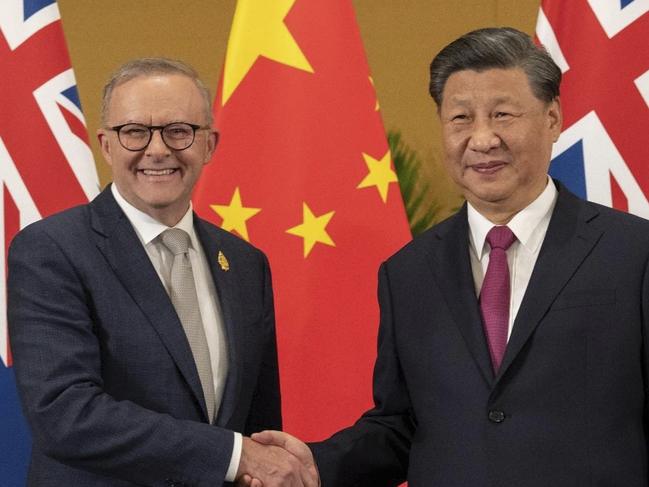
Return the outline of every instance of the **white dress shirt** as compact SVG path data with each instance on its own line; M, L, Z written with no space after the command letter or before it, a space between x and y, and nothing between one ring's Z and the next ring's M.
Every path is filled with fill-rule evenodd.
M174 227L184 230L190 237L190 244L188 254L192 268L199 304L199 309L204 328L208 346L214 382L215 406L215 418L220 405L228 373L228 351L221 309L207 259L194 229L191 201L188 211ZM169 292L173 254L161 243L160 234L169 228L127 202L119 192L115 184L111 184L111 188L114 198L129 220L152 263L165 288ZM234 480L239 464L242 447L242 435L235 432L232 457L225 480L230 482Z
M517 239L506 252L510 274L510 307L508 329L508 340L511 335L512 327L529 283L543 241L545 237L553 210L556 203L558 193L552 180L548 177L548 182L543 192L531 203L512 218L507 225L514 234ZM490 246L486 241L486 235L494 224L482 215L469 203L467 204L470 242L470 257L476 295L479 296L482 285L489 261Z

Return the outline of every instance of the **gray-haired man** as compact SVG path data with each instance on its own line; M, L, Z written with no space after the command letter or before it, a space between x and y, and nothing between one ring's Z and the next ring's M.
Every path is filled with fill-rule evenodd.
M24 410L34 435L28 486L217 486L251 474L269 486L314 484L313 475L294 456L277 447L269 449L244 436L265 428L282 428L271 279L266 257L251 245L195 216L189 198L204 165L208 163L217 143L217 134L211 127L210 96L192 68L180 62L156 57L128 62L115 73L104 90L101 127L98 131L102 152L112 170L113 183L91 202L28 226L13 241L9 255L8 312L16 375Z

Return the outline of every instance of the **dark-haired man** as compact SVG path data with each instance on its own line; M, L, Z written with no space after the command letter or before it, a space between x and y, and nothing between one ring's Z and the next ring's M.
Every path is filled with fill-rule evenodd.
M272 288L267 258L251 245L193 215L190 201L192 189L215 149L218 135L212 128L209 94L193 69L183 63L161 58L144 58L127 63L114 74L104 89L101 129L97 130L102 152L112 171L114 182L89 204L74 208L31 225L16 236L9 253L8 316L17 382L24 410L34 436L28 485L42 487L192 486L215 487L252 473L269 487L315 485L312 473L284 449L264 447L244 436L265 428L281 428L281 418Z
M374 406L355 425L312 447L324 487L397 485L406 479L411 487L551 487L606 486L644 487L648 485L647 415L649 279L649 223L642 219L581 200L547 175L553 142L560 136L562 117L558 91L562 74L549 55L525 34L510 28L491 28L470 32L445 47L432 61L430 89L442 124L446 168L468 200L459 212L414 240L382 265L379 274L380 327L374 379ZM269 431L255 438L262 442L284 444L297 454L309 459L309 451L294 438Z

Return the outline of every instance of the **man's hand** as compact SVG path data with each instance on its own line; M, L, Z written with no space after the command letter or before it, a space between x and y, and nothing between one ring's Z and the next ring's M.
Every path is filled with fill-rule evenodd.
M292 436L277 432L264 432L253 435L254 441L249 438L244 437L241 459L236 477L237 484L253 487L319 487L319 481L317 470L309 449L301 442ZM297 451L298 455L293 454L291 450ZM311 459L308 462L307 456Z
M280 447L298 459L302 467L308 472L309 478L316 482L312 484L303 484L308 485L320 486L320 480L316 464L311 451L305 443L291 435L284 432L267 430L259 433L255 433L250 437L257 442L269 446ZM258 478L250 478L250 487L262 487L262 482L258 483ZM267 487L264 483L263 487Z

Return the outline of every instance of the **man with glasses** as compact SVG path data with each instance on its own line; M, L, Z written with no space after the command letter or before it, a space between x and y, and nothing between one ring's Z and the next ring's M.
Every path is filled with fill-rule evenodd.
M193 69L182 63L156 57L128 62L114 74L104 89L101 129L97 130L103 156L112 169L113 183L91 202L28 226L13 241L9 256L8 302L10 333L17 381L24 410L34 436L28 484L36 486L215 486L242 479L245 473L259 479L268 487L283 485L314 485L314 471L280 448L263 446L247 438L256 430L281 428L280 399L271 280L266 256L252 246L193 215L190 193L217 145L218 135L212 128L209 94Z

